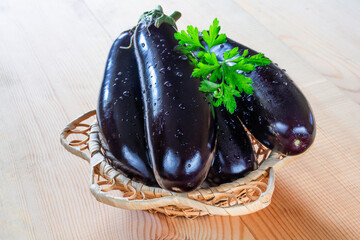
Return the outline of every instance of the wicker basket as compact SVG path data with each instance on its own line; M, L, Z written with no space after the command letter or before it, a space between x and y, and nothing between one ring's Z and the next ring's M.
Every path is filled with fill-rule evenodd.
M270 204L274 188L275 175L274 171L289 162L290 158L284 158L280 155L273 153L258 142L249 134L252 140L254 150L257 158L257 162L260 167L256 170L252 171L248 175L233 182L220 185L216 187L207 187L206 183L196 190L188 193L176 193L155 187L150 187L134 181L126 177L123 173L116 170L105 160L101 144L102 140L99 133L97 123L94 117L97 111L93 110L76 119L67 125L62 132L60 137L61 143L69 152L84 159L90 163L91 169L90 189L92 193L98 201L116 207L127 209L147 210L153 212L160 212L170 217L183 216L189 218L195 218L199 216L210 215L228 215L235 216L249 214L255 212L264 208ZM92 120L92 124L88 122Z

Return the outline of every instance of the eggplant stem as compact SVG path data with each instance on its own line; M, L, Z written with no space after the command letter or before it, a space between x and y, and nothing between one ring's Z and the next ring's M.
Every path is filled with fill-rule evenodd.
M141 22L142 23L146 26L144 27L147 28L153 25L158 28L164 23L170 24L172 26L176 29L177 29L176 23L175 22L181 17L181 13L177 11L174 12L169 16L165 14L164 13L162 8L159 4L155 9L143 13L138 22L138 26Z
M162 9L161 5L159 5L154 9L159 11L162 12L163 12L163 7Z
M152 23L155 27L159 28L160 27L162 23L167 23L174 27L177 31L177 27L175 22L181 17L181 13L177 11L175 11L169 16L168 16L163 13L163 9L159 4L155 9L143 13L140 18L137 25L132 28L132 32L136 32L141 22L145 25L145 29L148 31L149 35L151 35L149 29L148 29ZM120 46L120 48L125 49L130 49L133 45L133 41L134 35L132 35L131 38L129 46L126 47Z
M169 17L173 18L175 22L181 17L181 13L177 11L174 11Z

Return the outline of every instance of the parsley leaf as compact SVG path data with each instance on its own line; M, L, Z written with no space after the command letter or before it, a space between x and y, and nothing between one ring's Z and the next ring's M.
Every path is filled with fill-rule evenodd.
M214 70L210 76L209 80L212 82L215 82L219 79L221 79L222 73L222 69L220 68L218 68Z
M252 56L248 58L247 57L247 62L258 66L263 66L267 65L271 63L271 60L265 57L263 53L259 53L259 54Z
M228 111L232 114L235 111L236 107L236 102L233 95L233 89L230 87L226 85L224 85L224 94L223 103Z
M192 74L192 76L196 77L200 77L205 78L212 72L216 69L220 67L221 66L217 64L213 65L205 64L200 62L194 70Z
M202 31L203 36L203 40L207 43L209 51L213 46L215 46L226 42L226 35L224 34L220 34L219 36L220 29L219 22L217 18L216 17L213 21L213 24L210 26L209 31Z
M245 62L247 61L241 61L231 67L233 70L237 70L242 71L247 73L252 71L256 68L255 67L253 64L249 64Z
M203 57L205 62L209 64L218 65L220 65L216 57L215 53L211 53L205 52L207 53L204 53Z
M242 57L246 57L248 55L249 51L248 49L245 49L242 55Z
M230 59L234 57L238 54L238 47L236 47L231 50L227 51L223 54L224 60L226 60Z
M221 61L217 58L216 54L210 51L212 47L226 43L226 34L220 34L219 20L215 18L208 31L202 31L202 36L203 42L200 41L198 28L191 26L187 26L187 32L183 31L175 33L175 37L179 42L178 50L189 58L195 67L193 71L192 76L199 78L201 82L199 90L207 94L208 101L215 107L219 107L222 103L230 113L234 113L237 106L235 98L241 96L241 94L253 94L252 79L242 73L248 73L254 70L256 66L264 66L270 64L271 60L267 58L261 53L252 56L248 56L249 52L247 48L240 56L238 46L225 52Z
M241 74L237 74L233 80L236 86L240 93L243 91L247 94L253 94L253 87L250 85L253 83L252 79Z
M183 30L174 34L176 40L178 40L180 45L183 45L188 44L187 47L188 50L193 51L198 50L196 49L201 48L205 49L200 42L199 36L199 32L197 27L194 27L190 25L187 28L187 32L186 32Z
M199 88L200 91L205 92L213 92L219 89L220 86L221 85L213 82L211 82L207 80L202 80L201 85Z

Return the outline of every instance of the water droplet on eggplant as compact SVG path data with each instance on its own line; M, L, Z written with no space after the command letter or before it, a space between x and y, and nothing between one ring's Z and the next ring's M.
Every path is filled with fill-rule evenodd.
M176 76L181 77L183 76L183 73L181 72L176 72Z
M172 86L171 82L167 81L163 84L167 87L171 87Z
M130 92L126 90L126 91L123 92L123 95L127 97L131 96L130 95Z
M173 135L177 138L179 138L179 137L184 135L184 133L179 129L177 129L175 135Z
M185 110L185 106L182 104L180 104L178 105L179 109L184 110Z

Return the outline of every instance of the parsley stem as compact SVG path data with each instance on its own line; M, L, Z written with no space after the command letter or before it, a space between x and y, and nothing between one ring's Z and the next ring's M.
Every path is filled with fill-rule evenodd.
M225 63L223 63L225 62L221 63L221 67L222 77L222 85L224 82L225 76L224 67Z

